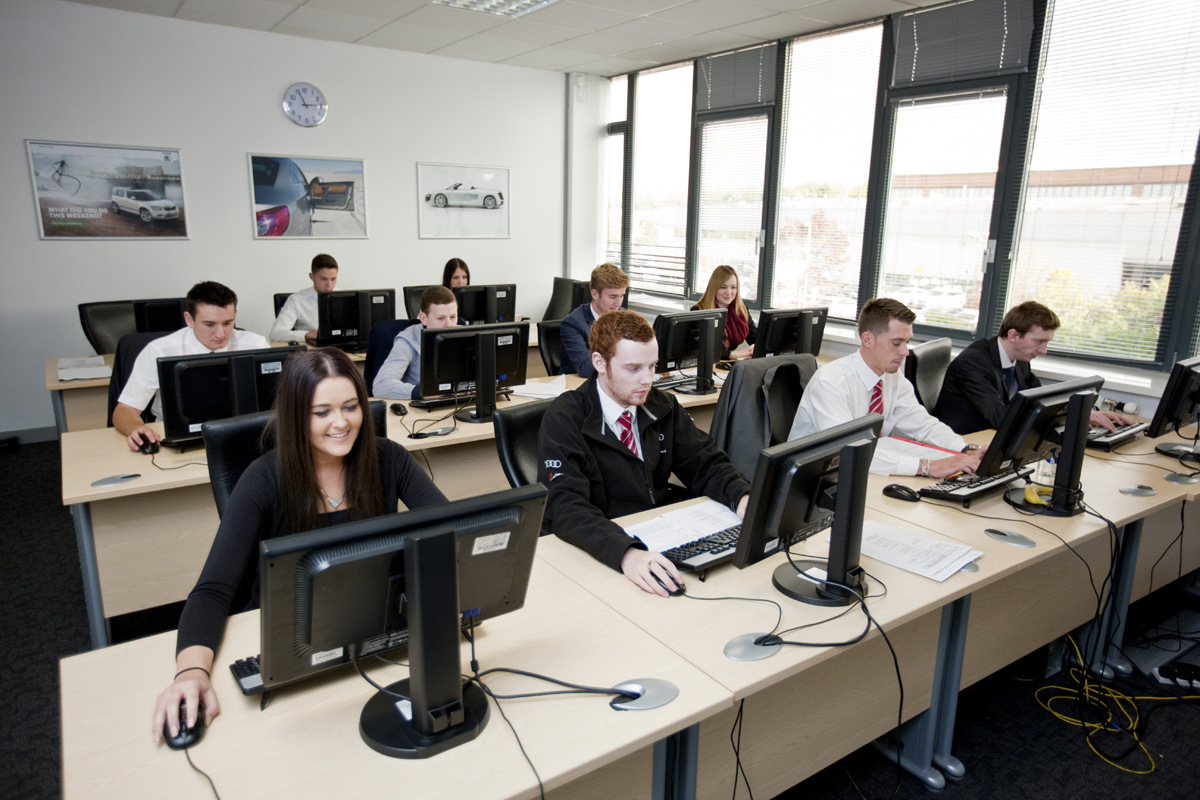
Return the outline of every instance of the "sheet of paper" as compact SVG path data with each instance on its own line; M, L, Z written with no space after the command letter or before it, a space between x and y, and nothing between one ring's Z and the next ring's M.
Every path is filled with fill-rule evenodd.
M965 545L946 542L914 534L873 521L869 520L863 523L861 553L874 559L934 580L941 582L960 570L963 565L978 558L982 553Z
M626 533L640 540L652 551L661 552L683 545L741 523L741 519L721 503L709 501L666 513L648 521L627 528Z
M102 356L97 355L91 357L69 358L60 358L57 362L57 376L60 381L68 381L111 378L111 367L106 365Z
M102 356L98 356L69 358L58 358L57 365L57 369L88 367L104 366L105 362Z
M557 397L566 391L566 375L559 375L546 382L530 382L513 388L513 394L523 397L535 399L545 399Z

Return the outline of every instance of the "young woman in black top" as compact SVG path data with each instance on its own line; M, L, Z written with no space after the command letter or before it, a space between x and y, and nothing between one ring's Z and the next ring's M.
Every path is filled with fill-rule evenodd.
M466 262L458 258L450 258L445 265L443 275L443 286L447 288L452 288L470 285L470 272Z
M161 739L165 722L176 733L180 700L187 700L187 727L194 725L198 701L205 705L207 722L220 712L211 677L214 653L221 639L234 594L247 570L256 570L260 540L396 512L398 501L413 509L448 502L403 446L375 436L363 377L348 356L335 349L321 349L295 354L285 362L276 397L276 447L251 464L236 485L202 572L184 607L177 638L176 678L158 698L151 721L154 741ZM246 608L257 608L257 583Z
M713 270L705 292L691 310L728 309L722 339L721 359L726 360L730 359L747 358L751 355L757 334L757 328L740 295L740 280L735 270L727 265L720 265Z

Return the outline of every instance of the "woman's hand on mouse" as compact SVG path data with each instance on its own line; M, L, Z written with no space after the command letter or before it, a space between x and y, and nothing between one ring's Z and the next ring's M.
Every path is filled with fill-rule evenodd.
M173 737L180 729L179 708L181 700L187 701L186 719L182 720L183 727L188 728L194 726L199 703L205 706L206 726L219 714L219 706L216 693L211 681L210 673L214 655L212 649L202 646L193 646L181 651L176 662L177 677L157 698L152 718L152 739L156 744L163 738L165 724Z

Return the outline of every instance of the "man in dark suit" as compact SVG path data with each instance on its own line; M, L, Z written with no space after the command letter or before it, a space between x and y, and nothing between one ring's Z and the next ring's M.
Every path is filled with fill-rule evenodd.
M1045 353L1061 323L1056 313L1036 301L1026 301L1010 309L1003 318L998 336L976 341L961 352L949 366L934 414L960 435L999 427L1015 394L1019 391L1040 386L1040 381L1033 375L1029 362ZM1116 424L1129 424L1128 419L1117 413L1092 411L1090 425L1113 430Z

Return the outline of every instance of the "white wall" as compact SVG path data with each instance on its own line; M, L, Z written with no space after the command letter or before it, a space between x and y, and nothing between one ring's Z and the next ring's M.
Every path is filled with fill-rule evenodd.
M225 282L239 294L239 326L266 334L271 325L271 293L302 288L312 255L327 250L341 263L340 288L394 287L439 281L442 263L453 255L469 262L474 283L517 282L519 312L539 319L548 299L553 276L563 274L564 240L566 77L562 74L215 26L51 0L3 0L0 13L0 172L6 179L0 197L0 234L4 255L0 301L0 433L53 425L52 407L42 379L45 358L91 353L78 323L77 303L99 300L182 295L198 279ZM40 241L24 142L25 138L181 148L190 241ZM368 240L254 241L251 235L248 152L365 159L368 198ZM511 167L511 240L422 240L417 237L416 166L418 160ZM317 84L330 97L330 118L317 129L301 129L279 110L283 91L296 80ZM576 191L595 196L585 174L575 178ZM595 251L586 241L588 222L574 244Z

